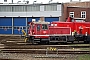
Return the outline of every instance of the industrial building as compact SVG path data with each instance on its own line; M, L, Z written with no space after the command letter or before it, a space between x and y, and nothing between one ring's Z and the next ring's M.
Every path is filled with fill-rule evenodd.
M56 3L42 4L16 4L9 3L5 4L0 4L0 34L21 34L22 32L21 31L23 28L26 32L27 34L28 26L27 22L31 22L33 20L37 21L41 19L42 19L49 22L55 21L59 21L61 19L62 13L62 3Z
M27 34L28 29L28 25L27 23L32 21L33 20L35 21L42 20L50 22L55 21L67 21L65 20L69 17L67 16L73 16L77 18L82 18L83 15L80 14L83 12L85 12L85 18L88 22L90 17L89 16L90 2L79 2L81 1L77 2L73 2L72 0L68 3L49 3L45 4L41 3L35 3L31 4L25 3L13 3L13 0L9 1L10 0L3 0L1 4L1 0L0 1L0 34L19 34L23 33L21 31L23 28L26 32ZM76 14L76 13L78 10L79 12Z
M12 3L13 0L0 0L0 3Z
M73 18L82 18L86 21L89 21L90 23L90 15L88 14L90 14L89 10L90 12L90 7L86 7L76 6L68 6L67 9L67 16L71 16Z
M76 18L85 18L86 21L90 21L90 11L89 13L90 9L90 1L87 1L83 2L74 2L64 3L63 8L63 16L62 14L64 22L68 16L72 16Z

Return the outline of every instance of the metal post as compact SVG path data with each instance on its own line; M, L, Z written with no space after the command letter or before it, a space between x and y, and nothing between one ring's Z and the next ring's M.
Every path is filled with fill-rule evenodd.
M47 48L46 50L46 56L47 54Z
M78 1L80 2L81 0Z
M72 0L69 1L72 2Z
M13 4L13 0L12 0L12 4Z
M28 33L28 26L27 21L28 23L27 18L26 16L26 34L28 35L27 31Z
M58 54L58 48L57 50L57 56Z
M46 56L48 53L49 48L47 46L46 52Z
M14 25L13 16L12 19L12 34L15 34L13 33L14 31Z

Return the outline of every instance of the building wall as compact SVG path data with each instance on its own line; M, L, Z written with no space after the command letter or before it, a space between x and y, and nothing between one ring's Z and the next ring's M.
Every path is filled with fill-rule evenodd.
M34 19L37 21L41 19L42 20L44 20L50 22L55 21L59 21L61 19L62 13L62 4L58 3L60 4L34 4L36 5L30 4L23 4L25 5L21 4L0 4L0 25L1 23L0 28L0 34L22 34L21 30L24 29L26 32L27 34L28 26L27 22L30 22ZM8 23L12 23L11 24L10 27ZM6 23L7 20L9 22ZM8 19L9 18L11 19Z
M62 15L62 4L53 4L49 5L51 4L47 5L48 4L42 5L37 4L35 5L31 5L33 4L29 5L29 4L24 5L20 5L10 4L12 5L8 4L6 5L4 4L2 5L0 5L0 17L5 17L3 16L8 17L19 17L17 16L22 17L33 17L31 16L36 17L42 17L40 16L48 17L52 17L50 16L55 17L63 16ZM38 7L38 8L37 9L37 7Z
M64 8L63 11L63 16L62 14L63 18L63 21L65 21L68 16L67 11L67 7L71 6L84 7L90 7L90 1L86 1L88 2L76 2L64 3L63 8ZM87 17L88 17L88 16L87 15Z
M86 11L86 19L84 20L89 21L90 21L90 8L82 7L67 7L67 16L69 16L69 12L74 12L74 17L77 18L81 18L81 11Z
M53 17L57 17L61 16L61 11L52 11L54 12L50 11L45 11L39 12L41 11L36 11L32 12L0 12L0 17L41 17L42 16L47 17L51 17L52 16Z
M4 2L4 0L0 0L0 3L11 3L13 1L11 0L7 0L7 2Z

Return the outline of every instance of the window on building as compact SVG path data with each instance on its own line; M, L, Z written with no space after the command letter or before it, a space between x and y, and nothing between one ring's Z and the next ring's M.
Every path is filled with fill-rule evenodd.
M74 18L74 12L70 12L69 15L70 17Z
M12 10L12 6L0 6L0 12L11 12Z
M81 18L86 18L86 11L81 11Z
M30 6L27 6L27 11L40 11L40 7L41 6L37 5L32 6L34 5Z
M22 12L26 11L26 10L25 6L13 6L13 12Z
M57 5L51 5L53 4L49 5L45 5L44 8L45 11L57 11Z
M7 2L7 0L4 0L4 2Z

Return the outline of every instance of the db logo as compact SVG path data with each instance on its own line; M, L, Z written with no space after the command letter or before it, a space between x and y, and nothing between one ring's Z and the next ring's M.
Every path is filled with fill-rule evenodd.
M20 28L17 30L20 31Z
M43 33L46 33L46 31L43 31Z
M5 31L7 31L7 28L4 28Z

